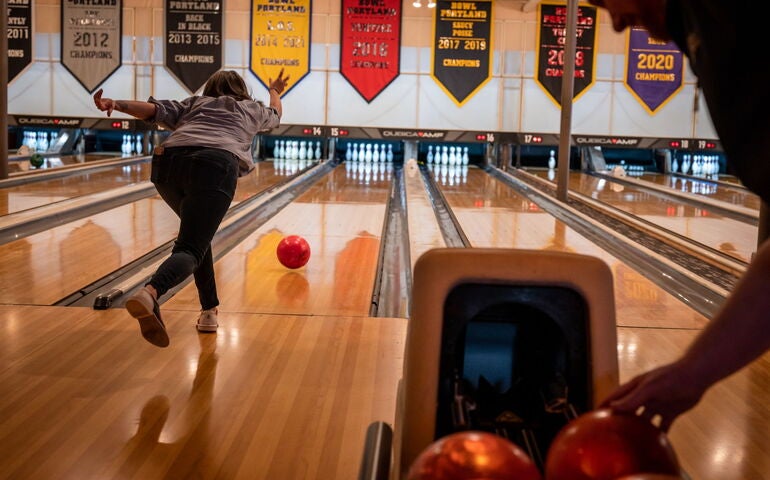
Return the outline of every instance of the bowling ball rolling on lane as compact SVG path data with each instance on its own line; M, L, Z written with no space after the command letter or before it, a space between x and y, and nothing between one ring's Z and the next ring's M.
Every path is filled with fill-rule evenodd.
M282 239L279 243L276 250L276 254L279 261L282 265L290 269L297 269L303 267L309 260L311 252L309 244L303 237L296 235L290 235Z
M37 153L34 153L30 158L30 165L35 168L40 168L44 163L44 158L41 154Z

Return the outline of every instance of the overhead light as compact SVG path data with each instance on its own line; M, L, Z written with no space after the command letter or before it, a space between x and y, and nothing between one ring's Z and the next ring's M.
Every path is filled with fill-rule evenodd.
M431 0L430 2L429 0L427 7L430 8L434 8L436 6L436 2Z
M417 8L420 8L422 5L420 0L417 0L413 2L413 6Z

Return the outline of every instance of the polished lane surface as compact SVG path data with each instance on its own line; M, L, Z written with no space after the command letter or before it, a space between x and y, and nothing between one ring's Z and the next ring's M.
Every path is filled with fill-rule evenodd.
M631 177L647 182L666 187L685 193L701 195L734 205L757 210L760 206L760 200L758 196L741 185L736 177L728 175L712 176L708 177L704 176L680 175L665 174L653 172L645 172L641 175Z
M178 230L178 219L158 195L133 202L20 239L0 246L0 283L4 286L0 293L0 303L11 304L51 305L174 238ZM275 184L287 176L276 173L272 162L260 162L252 173L239 179L234 203L238 203Z
M335 316L368 315L371 304L387 200L390 189L390 172L378 170L376 176L355 178L342 164L322 178L217 262L215 267L224 322L229 312ZM300 235L310 243L311 257L306 266L293 271L279 264L275 252L279 241L286 235ZM165 304L163 308L178 309L197 312L200 308L194 284L189 284ZM190 323L197 317L196 313L190 313Z
M0 476L31 479L66 478L272 478L345 479L357 476L366 425L375 420L393 422L407 320L328 314L320 307L307 315L247 313L224 309L218 334L201 336L194 330L197 302L174 304L174 298L162 307L172 340L169 349L156 349L140 338L134 321L120 309L97 311L86 308L25 307L0 306L0 411L8 412L0 430L0 446L6 454L0 465ZM770 457L766 449L767 414L768 360L763 369L752 367L710 391L700 406L676 425L671 437L688 472L697 479L761 479ZM356 220L361 213L374 216L382 208L362 176L359 188L336 175L293 210L286 208L248 241L255 247L271 234L323 232L319 240L310 241L323 253L295 274L313 276L315 268L327 268L325 283L337 282L332 265L353 240L380 234L373 219ZM459 182L453 203L468 234L473 224L501 246L516 245L514 237L535 248L571 248L581 252L584 240L521 197L504 193L511 190L498 182L477 179L470 171ZM678 356L705 321L693 311L672 323L633 314L645 311L656 300L644 278L634 272L615 279L618 312L621 379ZM277 309L267 296L278 296L278 278L261 283L258 270L251 274L259 301L243 304L257 311ZM218 269L219 277L243 290L250 255L244 251L231 269ZM283 302L299 301L282 311L306 311L316 300L290 290ZM274 252L266 247L253 254L270 277ZM341 270L366 284L367 266ZM242 296L224 284L223 308ZM432 212L423 210L413 221L415 225L432 222ZM365 262L372 256L369 239L358 251ZM328 293L331 289L314 278L308 286ZM350 213L338 203L355 205L360 201L368 205ZM363 311L363 302L347 305L348 311ZM466 223L478 211L486 221ZM667 303L663 310L649 315L664 315L675 309ZM330 208L313 207L315 201L330 202ZM353 294L363 296L367 288L353 289ZM527 240L528 230L534 230L535 238ZM241 277L231 283L230 272ZM740 429L729 438L727 430Z
M36 181L8 187L0 188L0 216L19 212L42 206L47 206L61 201L150 180L150 164L149 159L145 162L126 165L117 165L106 167L102 169L78 172L65 177Z
M757 227L741 221L728 218L716 213L705 204L701 207L681 203L673 199L660 196L653 191L641 187L613 182L611 178L604 178L573 171L569 175L569 190L576 192L619 209L629 214L646 220L655 225L685 237L744 262L748 262L756 248L758 231ZM547 178L547 171L530 171L541 178ZM699 195L692 195L693 200L698 201Z

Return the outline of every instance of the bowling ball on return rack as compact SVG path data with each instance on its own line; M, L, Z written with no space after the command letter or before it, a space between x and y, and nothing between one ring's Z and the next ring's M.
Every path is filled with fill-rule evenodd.
M639 473L621 477L614 480L681 480L684 478L679 475L657 474L653 473Z
M409 468L407 480L466 480L470 479L497 480L542 480L541 473L530 457L519 447L503 437L483 431L467 431L450 434L437 440L424 449Z
M278 259L281 264L290 269L296 269L300 268L306 264L310 258L311 250L309 244L303 237L296 235L290 235L282 239L277 246L276 253Z
M608 409L599 409L584 414L571 421L561 429L552 442L547 453L544 477L548 480L613 480L635 474L656 474L680 476L681 472L676 455L664 432L645 419L635 415L615 413Z

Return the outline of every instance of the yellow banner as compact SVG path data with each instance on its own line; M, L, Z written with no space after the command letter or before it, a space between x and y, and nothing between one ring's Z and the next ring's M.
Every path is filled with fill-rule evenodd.
M283 92L282 96L292 89L309 72L310 56L311 0L284 0L279 3L274 0L252 0L251 9L251 30L250 35L251 43L250 68L263 85L269 88L269 80L277 78L282 68L290 78L288 88Z

